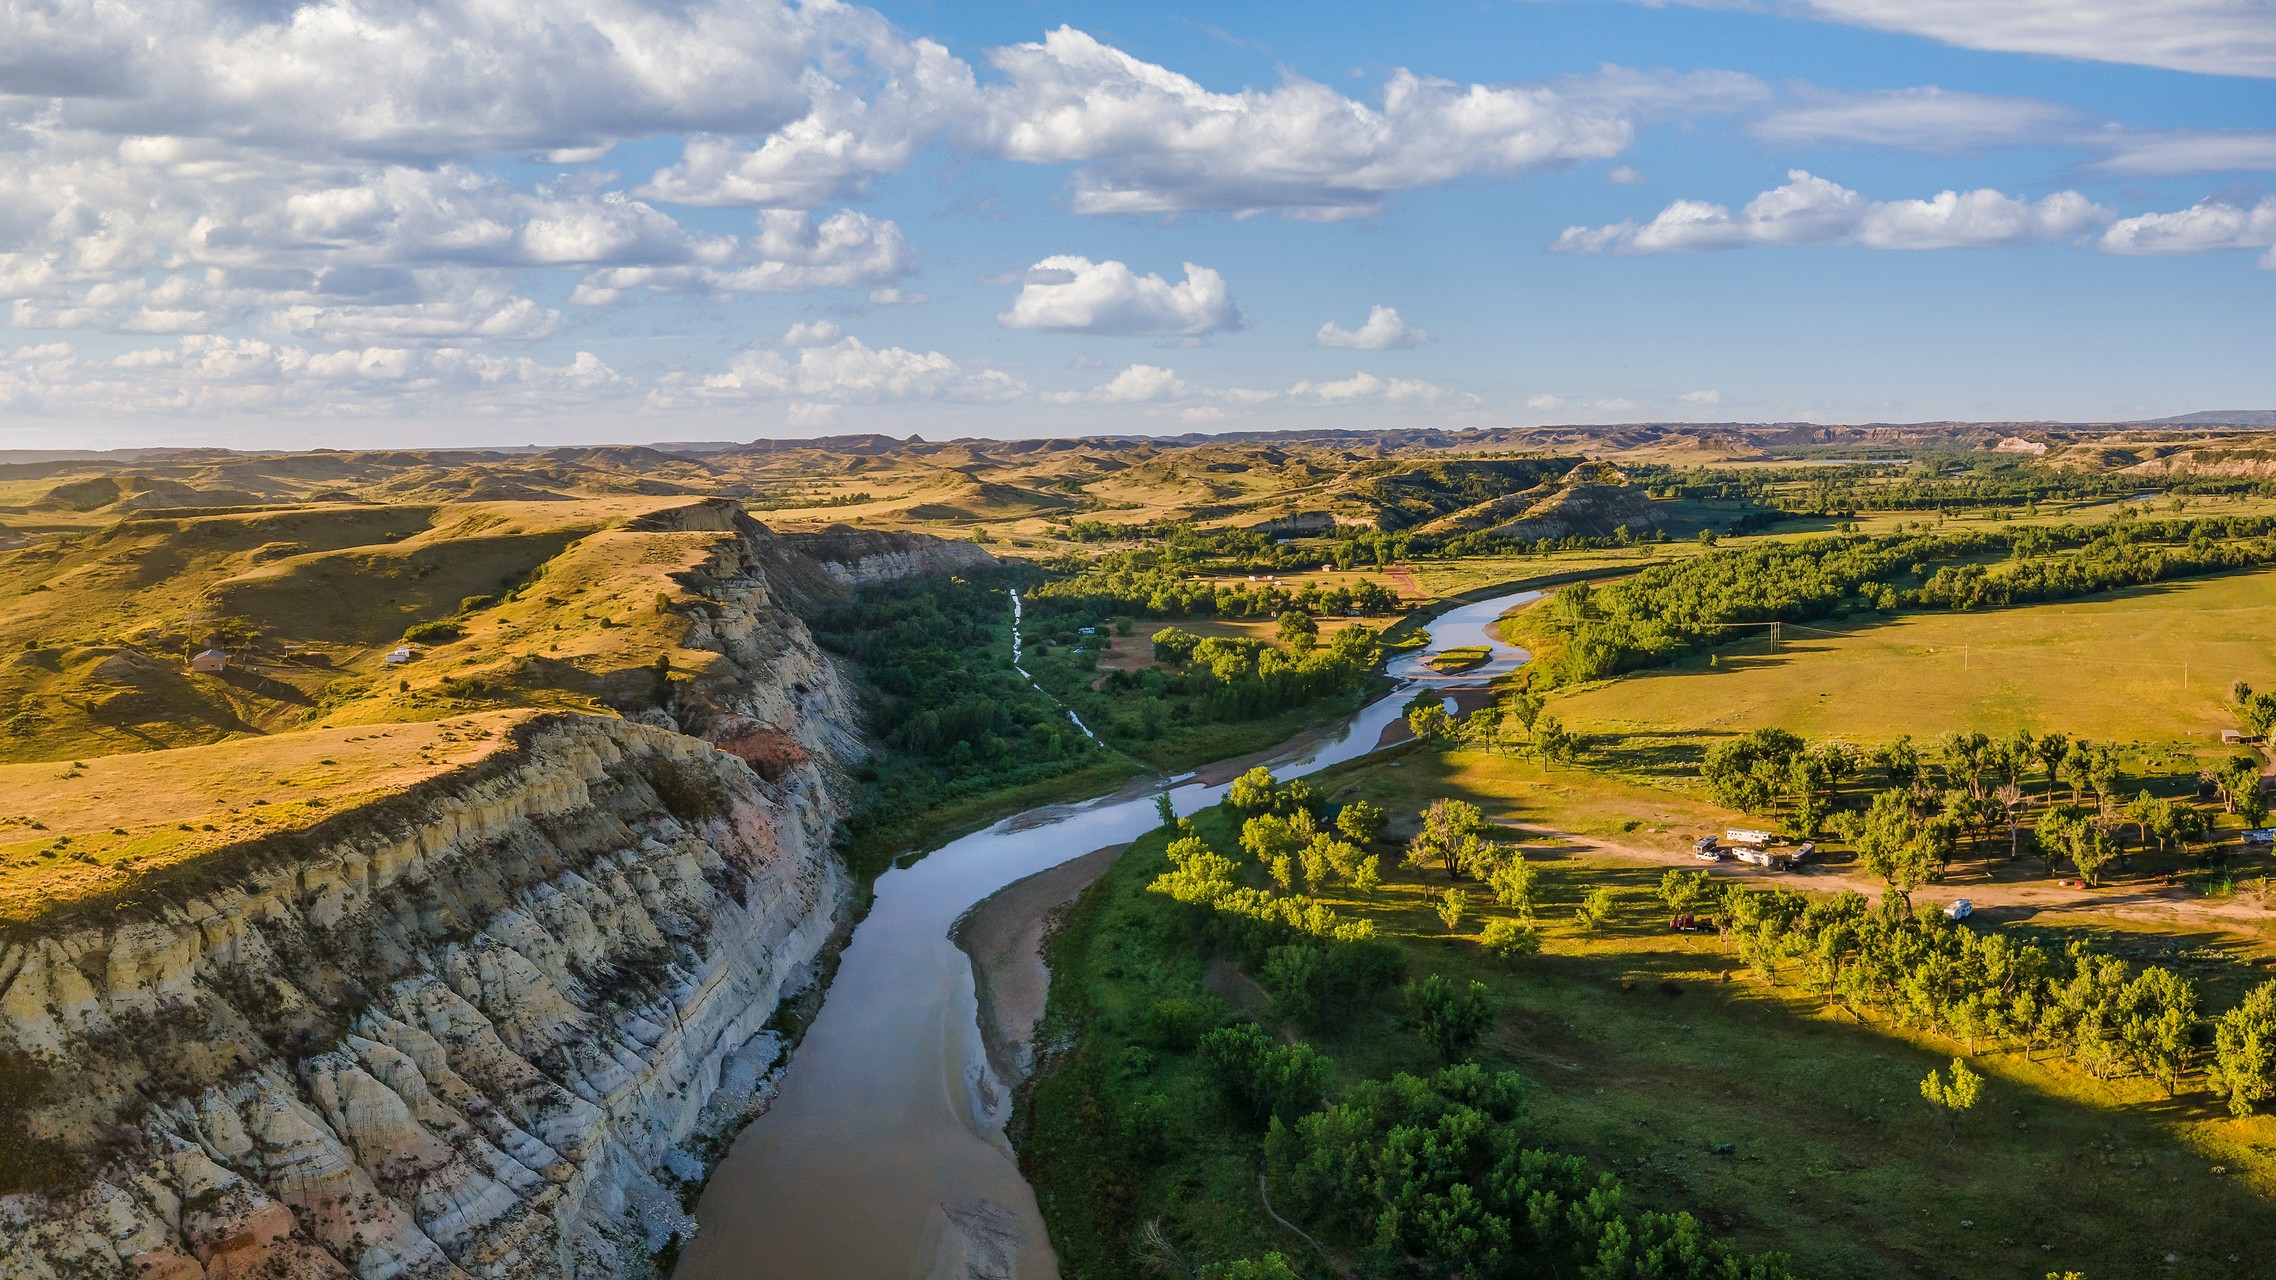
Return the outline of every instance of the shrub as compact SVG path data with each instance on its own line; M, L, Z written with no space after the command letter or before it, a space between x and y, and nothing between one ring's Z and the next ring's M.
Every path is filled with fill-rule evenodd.
M446 621L436 621L416 625L403 632L403 639L408 643L440 644L459 639L464 631L456 624Z
M1499 918L1488 922L1481 934L1481 942L1489 949L1506 958L1515 958L1538 953L1541 947L1540 937L1534 928L1513 919Z

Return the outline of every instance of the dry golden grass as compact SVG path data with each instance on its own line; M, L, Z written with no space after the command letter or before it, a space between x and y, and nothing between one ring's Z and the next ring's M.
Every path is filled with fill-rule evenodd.
M177 749L59 762L0 765L0 921L29 919L45 911L117 889L148 872L185 862L250 837L304 829L340 812L482 760L507 743L510 729L534 713L516 708L422 722L322 729Z

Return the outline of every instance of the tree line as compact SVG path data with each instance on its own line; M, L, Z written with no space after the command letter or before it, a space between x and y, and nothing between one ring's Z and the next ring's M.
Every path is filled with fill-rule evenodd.
M1554 656L1538 669L1558 683L1575 683L1665 663L1730 641L1754 623L1819 621L1858 606L1890 613L1912 608L1969 609L2065 598L2174 578L2276 563L2276 517L2239 516L2149 521L2125 514L2094 524L1877 535L1842 534L1710 552L1642 571L1609 587L1569 584L1530 611L1526 623L1558 639ZM1949 563L2002 554L2005 564Z

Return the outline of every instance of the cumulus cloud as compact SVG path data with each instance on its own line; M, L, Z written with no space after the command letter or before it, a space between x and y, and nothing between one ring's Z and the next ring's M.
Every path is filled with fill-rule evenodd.
M522 151L579 152L622 138L705 131L765 132L799 119L808 107L803 70L863 10L727 0L662 6L631 0L565 0L536 6L501 0L452 0L409 7L380 0L326 0L284 5L198 0L152 7L58 0L0 9L0 97L70 98L75 124L113 134L215 139L300 154L432 161Z
M1599 227L1570 227L1550 246L1554 252L1641 254L1721 249L1770 244L1853 244L1878 249L1929 249L2027 245L2068 241L2113 221L2115 214L2072 190L2031 201L1984 189L1964 193L1948 190L1928 199L1874 202L1847 188L1797 169L1789 172L1789 183L1758 195L1735 215L1724 205L1692 200L1673 201L1648 223L1630 221Z
M698 403L774 399L829 403L878 403L927 400L967 403L996 403L1022 398L1029 392L1025 384L996 370L967 371L940 351L918 352L899 347L873 348L826 321L794 326L781 341L793 354L776 349L777 344L755 344L734 355L725 371L706 376L671 374L660 380L647 397L649 408L660 409Z
M2276 197L2265 197L2249 208L2223 201L2208 201L2177 212L2145 214L2116 221L2105 231L2098 244L2104 252L2129 255L2154 255L2263 249L2268 250L2258 265L2276 270Z
M1394 307L1376 305L1371 307L1367 320L1357 330L1347 330L1332 321L1323 324L1312 340L1316 346L1370 350L1385 350L1411 348L1431 341L1434 337L1428 331L1407 323Z
M1508 176L1615 155L1629 147L1637 121L1679 111L1724 111L1768 93L1755 78L1721 71L1676 75L1609 68L1589 76L1522 85L1457 84L1398 69L1371 104L1293 75L1274 88L1221 93L1064 25L1039 40L991 50L991 80L927 41L901 42L882 29L838 37L850 54L834 64L835 74L807 73L809 111L751 144L721 133L689 139L678 162L656 172L642 193L684 203L803 206L860 195L880 175L905 168L915 154L937 141L965 155L1044 165L1075 165L1068 203L1083 213L1262 212L1315 220L1366 216L1392 194L1478 176Z
M874 301L916 301L915 295L904 295L891 283L916 270L915 256L896 223L846 209L818 222L802 210L768 210L760 215L757 235L745 246L733 242L707 259L608 268L585 276L570 299L580 305L604 305L620 300L628 290L703 291L722 293L800 293L823 289L871 289Z
M2262 0L2000 0L1907 0L1899 5L1880 0L1769 0L1770 8L1872 28L1916 34L1961 47L2150 66L2182 71L2233 76L2276 77L2276 11ZM1732 0L1691 0L1720 7Z
M1474 402L1476 398L1422 380L1397 378L1387 379L1362 371L1348 378L1330 381L1298 381L1283 393L1288 400L1302 404L1335 405L1377 403L1393 405L1433 404L1458 400Z
M1649 182L1645 175L1634 167L1623 165L1609 170L1606 174L1606 181L1616 185L1645 185Z
M1186 262L1184 280L1174 284L1155 274L1140 275L1118 260L1095 262L1078 255L1057 255L1038 262L1025 275L1009 309L996 318L1008 328L1084 334L1196 336L1242 328L1244 319L1219 272Z
M190 334L171 347L138 348L107 356L84 355L67 343L39 344L0 356L0 404L27 414L77 415L184 414L288 412L332 416L378 416L419 410L488 413L533 412L625 391L626 382L595 355L580 351L562 365L459 348L365 347L326 350L255 340Z
M1713 406L1720 403L1721 396L1718 390L1697 390L1684 393L1678 397L1680 401L1689 404Z

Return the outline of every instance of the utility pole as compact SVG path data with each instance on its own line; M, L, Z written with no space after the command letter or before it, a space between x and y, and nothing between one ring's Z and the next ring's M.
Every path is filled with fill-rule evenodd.
M1968 670L1970 665L1970 657L1972 645L1968 644L1964 644L1963 649L1963 668L1964 672Z
M1769 652L1775 654L1778 650L1780 623L1774 619L1769 625Z

